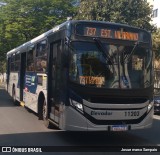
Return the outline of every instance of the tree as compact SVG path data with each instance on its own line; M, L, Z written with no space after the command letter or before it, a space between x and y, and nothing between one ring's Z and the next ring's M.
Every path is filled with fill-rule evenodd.
M151 18L152 9L149 5L148 3L143 0L100 0L102 1L96 0L81 0L80 6L78 12L76 19L91 20L98 20L103 21L116 22L130 25L145 29L152 31L156 30L154 26L150 24Z
M72 7L71 2L73 0L58 0L60 1L54 0L35 0L37 1L29 0L6 0L7 4L2 10L3 11L5 30L5 39L9 39L10 43L14 41L15 43L15 38L17 39L18 37L18 44L20 44L23 42L27 41L40 34L50 29L56 25L60 23L61 23L67 19L67 16L71 16L74 12L73 5Z
M74 16L77 7L71 4L76 0L34 0L36 1L30 0L0 0L2 3L7 5L1 5L0 8L0 62L5 62L6 54L6 52L24 43L41 34L66 20L68 16ZM2 70L2 66L1 64L0 69L1 70Z
M6 52L26 42L43 33L66 20L68 16L72 16L76 13L76 9L77 7L72 5L73 0L20 0L0 0L2 2L7 4L5 5L0 6L0 56L1 54L0 61L1 61L5 59Z
M153 52L154 50L156 60L159 60L160 58L160 29L157 29L157 31L153 33L152 37L153 39Z

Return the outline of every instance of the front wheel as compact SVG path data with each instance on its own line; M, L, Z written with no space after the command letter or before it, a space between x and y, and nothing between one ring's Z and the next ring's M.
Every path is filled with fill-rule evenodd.
M44 98L43 107L43 111L42 112L44 124L47 128L51 128L51 124L48 118L48 107Z
M16 99L15 87L14 89L13 87L12 91L12 95L13 103L16 105L18 105L18 101Z

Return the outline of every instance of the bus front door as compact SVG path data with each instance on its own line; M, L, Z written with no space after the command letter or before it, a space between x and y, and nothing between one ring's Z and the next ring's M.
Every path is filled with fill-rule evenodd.
M61 41L59 41L51 44L50 49L51 47L50 56L50 69L49 69L51 72L49 76L49 84L48 82L49 91L48 91L51 105L50 108L51 106L50 112L51 110L50 118L55 121L58 125L59 123L59 115L60 117L59 110L60 105L61 89L61 63L60 65L61 59L60 55L61 53L60 48L61 44Z

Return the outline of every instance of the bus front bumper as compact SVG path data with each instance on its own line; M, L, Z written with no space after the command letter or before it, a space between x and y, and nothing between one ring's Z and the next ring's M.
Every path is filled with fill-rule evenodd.
M88 120L80 113L71 107L69 106L67 107L66 108L65 114L64 126L64 130L73 131L114 131L112 130L115 125L98 125L94 124ZM121 130L113 130L116 131L123 131L124 128L124 131L131 130L142 129L146 128L150 128L152 125L154 109L152 108L148 113L144 119L139 123L137 124L129 124L125 125L125 129L121 124L119 129L123 129ZM117 124L116 126L118 126Z

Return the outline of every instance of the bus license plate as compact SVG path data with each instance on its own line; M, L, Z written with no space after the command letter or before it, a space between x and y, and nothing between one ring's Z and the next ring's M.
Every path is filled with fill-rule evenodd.
M128 127L124 125L115 125L117 126L112 126L111 129L111 131L127 131L128 129Z

